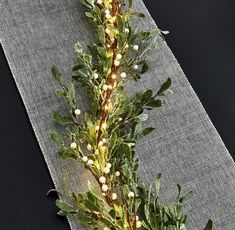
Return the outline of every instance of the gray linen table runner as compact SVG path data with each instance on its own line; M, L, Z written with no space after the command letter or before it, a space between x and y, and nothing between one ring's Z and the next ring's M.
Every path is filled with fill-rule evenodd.
M151 88L157 90L160 83L168 77L172 77L174 95L169 97L166 105L156 111L149 113L148 124L157 128L155 132L138 144L137 151L141 161L141 176L146 183L150 183L158 172L163 173L162 198L171 201L175 196L177 183L182 184L185 190L193 190L194 194L186 208L190 216L188 229L202 229L209 217L214 220L214 229L235 230L234 216L235 212L235 169L233 161L216 130L207 115L195 93L190 85L178 63L165 42L159 39L159 44L151 57L152 65L150 70L140 82L128 86L128 92L133 95L135 91ZM53 181L57 189L62 191L66 190L63 179L65 175L69 178L69 189L78 192L86 189L88 175L78 163L71 161L61 162L56 152L56 146L48 139L48 129L57 129L51 118L51 111L59 109L65 110L63 103L55 97L54 92L57 86L49 71L52 64L57 64L62 72L69 77L71 68L75 59L74 44L78 41L84 44L88 44L93 40L94 32L83 15L83 10L78 0L0 0L0 39L14 78L21 95L35 133L48 166ZM134 0L135 10L146 14L146 19L134 22L141 28L156 26L141 0ZM90 229L81 225L73 218L68 217L72 230L85 229ZM85 97L79 95L79 108L85 108L86 104Z

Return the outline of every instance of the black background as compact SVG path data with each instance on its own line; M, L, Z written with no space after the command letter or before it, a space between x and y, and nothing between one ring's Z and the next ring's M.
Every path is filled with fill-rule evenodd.
M145 0L146 5L160 28L170 30L170 34L167 38L168 43L202 102L215 126L218 130L231 154L235 157L235 124L234 120L235 116L235 33L235 0L182 0L178 1L166 0L159 1L155 0ZM47 198L46 193L53 185L26 113L3 53L1 48L0 53L0 119L1 123L0 140L0 230L60 230L69 229L67 222L62 218L57 217L53 198Z

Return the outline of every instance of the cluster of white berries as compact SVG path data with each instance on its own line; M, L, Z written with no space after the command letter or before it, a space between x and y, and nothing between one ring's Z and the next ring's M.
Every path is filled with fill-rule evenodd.
M141 228L142 226L142 222L138 220L140 219L138 218L140 217L136 216L136 228Z
M83 156L82 159L83 162L86 163L88 164L86 165L91 165L95 162L91 159L87 159L89 158L87 156Z
M121 55L120 53L116 55L116 60L115 58L114 64L115 66L119 66L120 65L120 61L122 58L122 53Z
M107 163L105 168L103 170L104 173L106 174L110 173L110 168L113 166L109 163Z

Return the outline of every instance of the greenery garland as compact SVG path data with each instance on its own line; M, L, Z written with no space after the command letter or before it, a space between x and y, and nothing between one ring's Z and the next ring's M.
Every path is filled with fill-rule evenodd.
M157 44L157 39L168 33L157 28L147 31L141 31L131 26L131 18L135 16L145 18L144 14L137 12L132 12L133 0L80 0L85 9L85 14L94 26L96 30L97 43L84 50L80 43L75 44L77 59L72 71L72 77L67 84L56 66L52 66L52 73L60 86L55 95L62 98L67 102L69 109L69 115L65 116L58 112L53 112L53 120L65 128L61 134L50 130L50 137L59 147L58 153L63 160L72 159L80 162L93 176L97 182L97 186L92 186L88 183L88 192L78 194L74 193L68 194L71 200L70 204L60 199L56 200L56 204L60 210L58 214L63 216L74 215L83 223L90 226L94 229L113 230L134 230L138 229L159 230L186 230L187 215L182 211L182 205L191 192L181 195L181 188L178 184L178 195L176 203L164 204L159 200L160 174L156 176L155 189L148 188L141 182L137 172L139 164L139 160L135 153L136 142L141 138L151 133L155 129L151 127L143 128L142 124L149 117L143 112L164 105L164 98L170 91L171 81L170 77L165 81L156 93L149 89L138 93L133 97L128 97L125 93L124 85L132 78L135 82L149 69L147 57L149 53ZM76 99L76 82L86 89L89 97L90 107L88 111L82 114ZM212 230L212 222L208 221L205 230Z

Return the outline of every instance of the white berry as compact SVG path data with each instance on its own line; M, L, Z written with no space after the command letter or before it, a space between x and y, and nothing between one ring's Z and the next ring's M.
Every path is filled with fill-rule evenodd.
M120 117L118 120L120 122L124 120Z
M106 180L107 179L103 176L102 175L99 179L99 181L101 184L105 184Z
M106 166L107 168L111 168L112 167L111 163L107 163Z
M111 195L112 199L112 200L116 200L117 198L117 194L116 193L112 193L112 197Z
M129 192L128 195L129 198L133 198L135 196L134 192Z
M99 78L99 76L96 72L95 74L94 72L93 77L95 80Z
M104 227L103 230L110 230L110 228L108 227Z
M111 173L110 172L110 168L106 167L105 166L104 170L103 170L105 174Z
M99 147L103 146L103 142L101 141L99 141L98 144Z
M129 33L129 29L127 28L125 28L125 32L128 33Z
M90 152L92 150L92 146L89 144L88 143L87 148Z
M83 162L87 162L88 161L88 157L87 156L83 156L82 159Z
M104 84L102 88L103 88L104 92L105 91L108 89L108 85Z
M142 224L141 221L137 221L136 223L136 227L139 228L141 228Z
M87 164L90 165L91 165L95 162L94 161L90 159L91 160L88 160Z
M106 9L105 12L105 14L110 14L110 10L108 9Z
M77 144L75 143L71 143L70 147L73 149L76 149L77 148Z
M138 69L138 65L134 65L133 68L133 69L137 70Z
M109 14L105 14L105 16L107 19L111 18L111 15Z
M111 31L109 30L111 29L106 28L105 31L108 35Z
M127 76L125 72L123 72L120 74L121 78L126 78L126 76Z
M125 49L128 49L129 47L129 45L127 43L125 46Z
M118 60L122 59L122 54L117 54L116 57L117 61Z
M116 171L115 174L116 177L119 177L120 176L120 172L118 171Z
M105 184L103 184L101 189L102 189L103 192L106 192L108 190L108 186Z
M139 47L138 45L134 45L133 48L133 50L138 51Z
M120 61L119 60L115 60L114 63L115 66L119 66L120 65Z
M80 115L81 113L82 112L78 109L77 109L74 111L75 115Z
M136 221L140 220L139 219L139 216L136 215Z
M102 4L102 0L97 0L97 4L101 5Z

